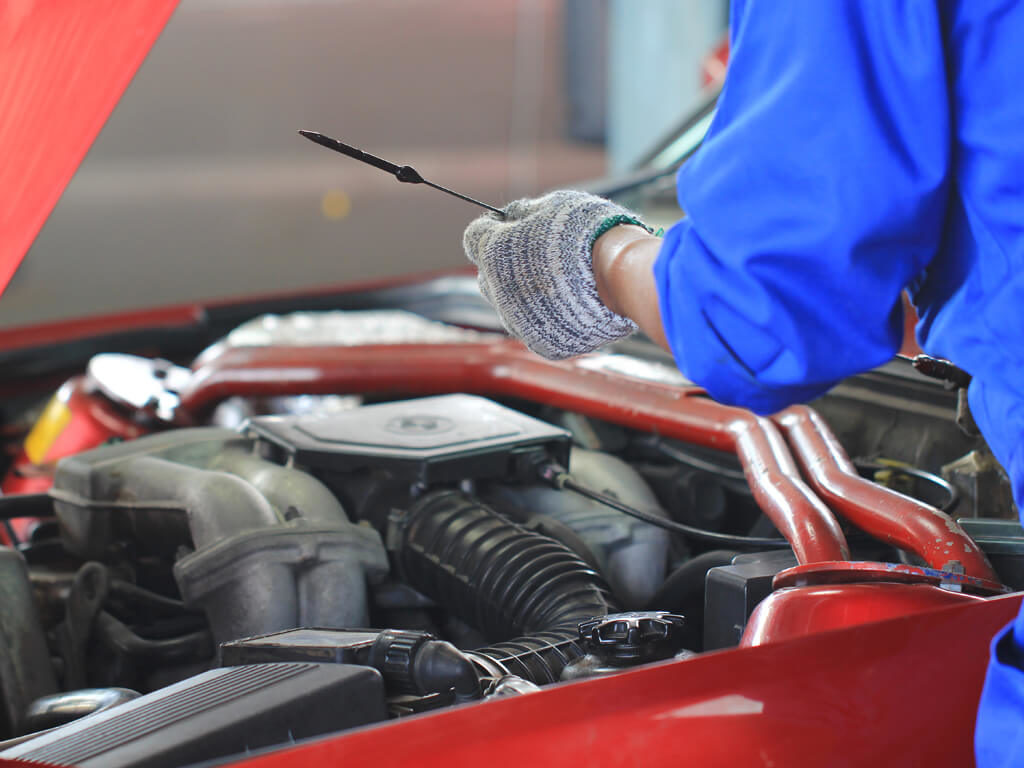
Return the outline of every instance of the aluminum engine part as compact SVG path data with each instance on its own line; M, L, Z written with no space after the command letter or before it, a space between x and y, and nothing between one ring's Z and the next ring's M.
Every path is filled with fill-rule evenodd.
M381 538L374 529L351 523L335 497L320 482L305 473L268 462L252 455L253 443L231 431L209 428L174 431L65 458L58 466L53 494L67 549L81 556L101 559L119 538L132 536L140 548L167 556L187 541L195 550L178 558L173 571L186 604L204 609L217 642L299 626L362 626L368 622L366 582L384 578L389 568Z
M94 356L88 364L87 377L108 399L132 411L147 413L169 423L178 403L177 390L186 384L192 374L188 368L175 365L166 360L146 358L126 354L106 353Z
M257 317L237 327L222 340L210 347L199 356L197 365L214 357L227 349L243 347L294 346L338 346L469 343L503 338L499 335L484 333L430 320L414 313L400 310L381 310L298 312L285 315L268 314Z
M665 579L670 539L668 531L624 514L578 494L539 486L509 486L496 487L491 499L499 509L510 507L527 516L550 517L574 531L592 552L618 601L628 609L644 607ZM613 496L628 505L669 519L643 478L625 462L609 454L572 447L569 467L574 479L587 487Z
M956 509L958 516L972 518L1000 518L1011 521L1019 521L1019 515L1013 500L1012 487L1004 469L997 461L986 444L984 444L941 468L942 477L961 491L961 504Z
M297 415L334 413L353 409L362 406L362 397L353 395L294 395L265 398L232 397L220 403L214 410L210 417L210 425L231 429L238 429L249 419L268 414L284 414Z
M25 729L29 731L40 731L66 724L92 714L110 709L138 698L140 694L133 690L115 687L82 689L43 696L30 703L26 710Z

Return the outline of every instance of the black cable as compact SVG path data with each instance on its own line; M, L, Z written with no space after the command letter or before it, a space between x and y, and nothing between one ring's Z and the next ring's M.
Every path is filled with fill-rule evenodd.
M52 500L44 493L42 494L22 494L0 495L0 522L12 546L17 547L22 543L10 522L11 519L38 517L48 517L53 515Z
M592 499L645 522L688 537L706 542L731 546L786 549L790 547L789 542L783 539L752 537L708 531L644 512L626 505L602 493L593 491L577 483L569 477L562 481L562 487Z
M594 491L576 482L563 468L551 463L538 466L538 477L555 488L567 489L628 515L661 528L701 541L735 547L752 548L785 549L791 548L789 542L784 539L753 537L708 531L671 520L631 507L608 495Z
M879 461L872 462L854 461L855 467L861 472L889 471L919 479L939 488L948 496L944 503L937 508L949 515L955 510L960 500L960 493L957 487L940 476L918 468ZM742 471L718 465L712 462L690 454L658 439L646 441L646 444L666 457L680 463L721 477L725 479L746 482L745 476Z
M673 571L648 601L645 610L665 610L677 613L681 613L689 619L702 612L705 589L705 580L707 573L711 568L729 565L739 553L733 550L719 550L707 551L688 560Z
M5 519L2 522L5 533L12 547L17 547L20 543L19 539L14 529L9 520Z
M35 494L20 494L0 495L0 520L6 521L13 519L31 517L51 517L54 513L52 500L47 493L37 493Z
M940 476L915 467L906 466L896 463L892 464L882 461L869 462L865 461L853 461L858 471L875 473L881 471L887 471L912 477L922 480L941 489L947 496L946 501L937 508L950 515L960 502L960 493L957 487Z
M105 611L100 611L95 617L95 630L104 644L125 655L139 657L158 657L165 660L197 657L206 658L213 654L215 647L210 632L204 629L171 638L161 639L142 638L120 621Z
M716 567L730 565L739 552L735 550L714 549L700 554L683 563L671 573L647 603L645 610L666 610L681 614L687 618L682 632L688 649L698 651L703 650L706 581L709 570Z
M729 479L747 484L746 477L743 471L717 465L713 462L692 455L659 440L653 440L648 443L656 450L668 458L687 466Z
M127 600L148 603L154 606L180 611L186 611L184 601L162 595L126 581L114 579L110 584L110 593Z

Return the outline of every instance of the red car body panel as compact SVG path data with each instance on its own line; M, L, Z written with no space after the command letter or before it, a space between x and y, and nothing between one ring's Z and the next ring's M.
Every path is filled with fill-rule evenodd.
M1017 613L1019 594L763 646L715 653L584 682L556 686L536 694L461 708L358 731L235 763L246 768L411 765L421 768L559 766L584 765L590 768L620 766L775 766L779 768L862 766L968 766L973 764L973 723L983 680L989 638Z
M11 0L0 4L0 143L4 157L0 170L0 293L5 287L123 92L177 5L177 0Z

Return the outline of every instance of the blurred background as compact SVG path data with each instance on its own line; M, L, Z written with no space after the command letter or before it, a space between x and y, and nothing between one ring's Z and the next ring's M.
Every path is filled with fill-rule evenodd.
M182 1L0 300L0 327L190 301L289 291L464 266L460 237L475 208L424 187L400 184L381 172L329 152L297 136L297 128L317 129L384 158L415 167L428 179L494 204L629 171L677 128L721 75L715 66L727 29L727 0L187 0Z

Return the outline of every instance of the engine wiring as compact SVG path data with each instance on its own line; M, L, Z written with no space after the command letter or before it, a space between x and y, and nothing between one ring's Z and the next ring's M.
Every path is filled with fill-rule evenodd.
M0 495L0 523L11 546L18 549L24 544L11 524L11 520L25 518L47 517L53 514L52 501L47 494L16 494Z
M0 495L0 520L6 523L14 519L40 517L47 517L53 515L53 503L51 497L45 493L35 493L31 494L16 494Z
M3 519L2 523L6 537L10 541L12 546L17 547L20 543L19 538L11 523L8 519Z
M641 442L664 456L678 463L733 481L740 482L746 485L746 477L742 470L730 468L699 457L670 444L659 438L655 437Z
M555 464L543 464L538 470L539 478L556 488L569 490L637 519L692 539L716 545L744 548L785 549L791 545L784 539L748 536L709 531L655 515L623 503L610 495L593 490L575 481L565 469ZM924 481L946 493L946 500L937 508L946 513L952 513L959 502L960 494L955 486L936 474L891 460L879 459L873 461L858 461L854 464L861 473L873 473L884 471ZM732 481L746 481L743 472L720 466L675 448L655 438L648 444L666 457L700 470L710 472Z
M748 548L786 549L791 545L784 539L746 536L709 531L664 518L627 505L608 495L591 489L575 481L565 469L553 463L545 463L538 468L538 475L542 480L556 488L569 490L598 502L623 513L648 523L696 540L721 545Z
M857 470L865 476L883 485L877 478L877 473L886 472L921 480L941 490L946 496L944 502L936 505L941 511L950 514L956 509L960 500L960 493L957 487L940 476L898 461L887 459L879 458L872 461L862 460L857 460L853 462Z

